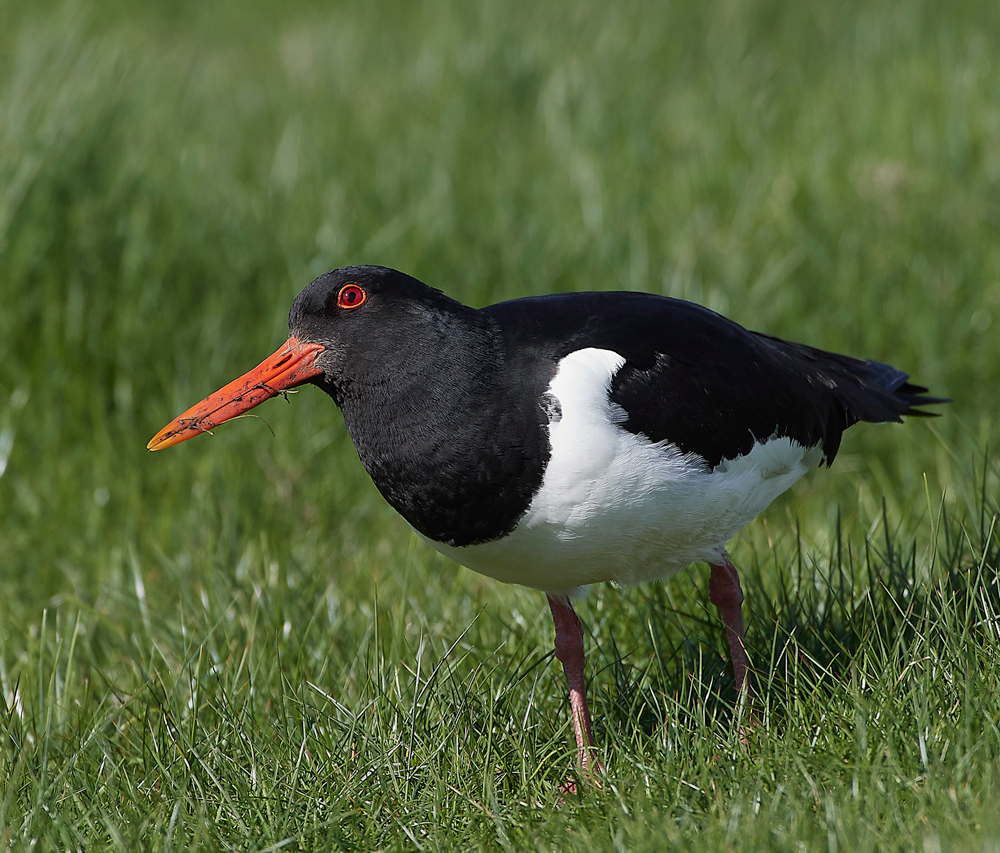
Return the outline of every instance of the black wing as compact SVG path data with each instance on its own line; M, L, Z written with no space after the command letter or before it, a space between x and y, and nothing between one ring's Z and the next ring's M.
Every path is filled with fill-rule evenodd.
M511 368L519 383L532 385L536 400L552 378L528 373L529 358L555 365L569 353L591 346L617 352L627 360L612 380L611 399L629 415L622 427L655 441L669 441L685 452L698 453L712 466L750 451L756 441L787 436L808 447L820 445L828 465L836 454L844 429L859 421L900 421L902 415L927 415L913 407L949 401L923 395L927 389L909 383L907 374L885 364L831 353L750 331L712 311L692 303L648 294L611 292L571 294L515 300L484 309L502 328Z

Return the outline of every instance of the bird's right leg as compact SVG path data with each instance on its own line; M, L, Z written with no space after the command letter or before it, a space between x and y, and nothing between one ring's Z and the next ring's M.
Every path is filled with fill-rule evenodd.
M591 721L587 701L584 667L583 626L567 598L547 595L555 626L555 654L563 665L569 683L571 707L580 766L585 775L591 776L595 773L603 773L604 769L598 756L591 728Z

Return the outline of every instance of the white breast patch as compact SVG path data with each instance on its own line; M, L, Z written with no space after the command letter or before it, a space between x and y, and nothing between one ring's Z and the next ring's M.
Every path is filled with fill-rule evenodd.
M609 399L611 381L626 359L612 351L588 347L563 358L547 391L559 403L549 427L551 453L541 486L514 531L503 539L460 548L426 540L435 548L461 564L496 579L556 593L571 593L581 586L602 581L630 584L668 576L697 561L718 561L728 540L821 459L820 448L806 448L790 438L775 438L755 444L750 452L710 469L698 454L684 454L669 442L656 443L620 428L628 415Z

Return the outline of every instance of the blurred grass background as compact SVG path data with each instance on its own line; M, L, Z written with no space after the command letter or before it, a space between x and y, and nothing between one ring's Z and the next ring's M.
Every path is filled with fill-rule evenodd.
M656 849L662 844L787 849L821 843L867 849L997 849L997 629L947 602L996 599L996 497L1000 358L1000 7L991 2L782 2L462 3L0 2L0 637L5 740L0 756L0 844L148 849L425 846ZM580 611L591 628L592 689L615 784L555 809L569 754L568 714L541 595L485 581L428 552L374 492L330 400L312 388L258 410L269 426L247 419L168 453L148 455L144 442L175 414L259 361L284 339L290 300L317 273L352 262L393 265L473 305L559 290L638 289L695 300L760 331L894 364L954 402L938 421L852 429L833 468L809 476L732 545L749 585L750 643L765 670L787 644L815 636L817 700L790 675L783 720L759 752L724 751L729 712L712 700L725 646L697 567L663 589L595 590ZM910 642L971 643L981 655L963 674L994 690L967 690L949 716L925 704L942 674L924 672L905 698L890 689L910 672L892 638L901 618ZM859 687L867 663L891 699L918 704L943 729L937 774L913 730L901 727L891 750L858 745L880 706ZM853 624L879 590L881 564L908 601ZM901 766L875 773L869 754L898 755ZM824 636L863 638L823 657ZM939 639L919 602L937 601ZM886 657L868 660L873 636L886 640ZM834 722L837 697L850 709L846 729ZM820 767L799 768L818 740Z

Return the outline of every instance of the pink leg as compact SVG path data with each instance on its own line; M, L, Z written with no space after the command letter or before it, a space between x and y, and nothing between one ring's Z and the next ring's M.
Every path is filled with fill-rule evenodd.
M603 767L596 753L586 695L584 671L583 627L568 599L548 596L548 601L555 624L555 655L562 663L569 682L571 706L580 766L587 775L591 775L592 771L603 772Z
M737 695L746 689L748 697L752 695L752 688L747 682L749 663L744 644L744 625L741 606L744 599L737 571L725 554L721 563L711 565L711 573L709 581L709 599L719 610L727 629L727 635L734 672Z

